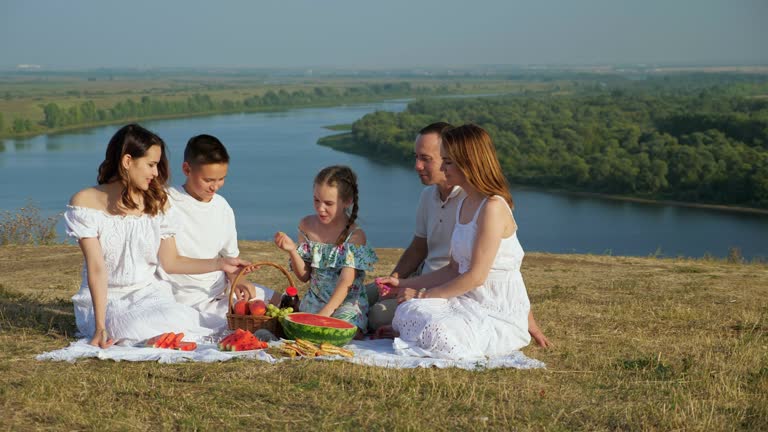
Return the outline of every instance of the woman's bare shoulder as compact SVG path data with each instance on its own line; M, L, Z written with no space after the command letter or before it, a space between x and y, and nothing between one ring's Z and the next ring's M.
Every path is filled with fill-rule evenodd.
M90 208L101 210L105 210L107 206L107 193L102 186L96 186L94 187L86 188L74 194L68 203L72 206Z

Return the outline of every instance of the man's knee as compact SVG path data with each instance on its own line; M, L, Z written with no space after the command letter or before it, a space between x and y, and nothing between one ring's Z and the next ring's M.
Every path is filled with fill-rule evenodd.
M365 286L366 294L367 296L368 304L371 305L375 304L378 300L379 295L378 292L378 288L376 284L372 282L366 285Z
M371 331L375 331L380 327L386 325L391 325L397 305L397 299L387 299L372 305L369 310L368 317L368 326Z

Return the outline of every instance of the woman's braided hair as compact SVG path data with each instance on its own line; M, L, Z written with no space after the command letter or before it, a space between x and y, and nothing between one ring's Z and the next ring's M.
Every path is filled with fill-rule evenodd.
M345 241L348 234L358 215L358 193L357 176L348 166L334 165L322 169L317 175L314 182L315 185L324 185L336 187L338 191L338 195L341 201L347 201L351 200L353 204L349 219L344 229L337 239L335 244L340 245Z

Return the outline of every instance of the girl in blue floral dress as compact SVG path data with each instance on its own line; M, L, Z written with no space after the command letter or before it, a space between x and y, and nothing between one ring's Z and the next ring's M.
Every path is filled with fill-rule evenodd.
M364 285L365 272L373 270L373 264L378 261L375 251L367 245L364 231L355 225L358 212L358 188L356 174L347 166L332 166L322 169L315 178L313 191L315 214L306 216L300 221L298 229L299 246L284 232L275 233L274 240L276 245L289 254L292 270L302 282L310 281L310 286L300 305L301 311L342 319L357 326L359 336L367 327L368 302Z

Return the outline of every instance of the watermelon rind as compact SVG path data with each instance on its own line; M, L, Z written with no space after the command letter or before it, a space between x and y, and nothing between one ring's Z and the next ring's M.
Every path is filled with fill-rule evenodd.
M303 324L291 320L291 315L312 315L321 316L314 314L309 314L305 312L299 312L280 317L280 321L284 332L287 338L292 339L298 338L307 340L317 344L325 342L338 346L343 346L350 342L356 333L357 327L353 325L349 328L345 329L339 328L334 328L316 325Z

